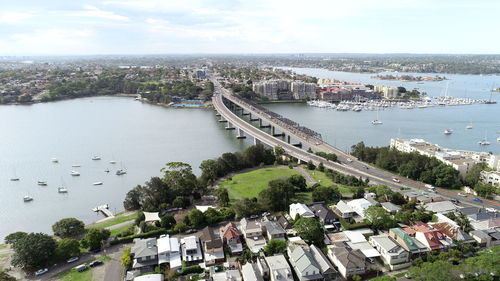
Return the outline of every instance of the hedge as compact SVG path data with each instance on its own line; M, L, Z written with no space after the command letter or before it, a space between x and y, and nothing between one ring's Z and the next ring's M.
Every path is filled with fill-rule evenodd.
M148 238L155 237L159 236L163 234L169 234L169 235L178 233L174 230L168 230L160 229L158 230L150 231L150 232L132 235L116 239L111 241L110 244L113 245L132 242L134 239L139 238Z

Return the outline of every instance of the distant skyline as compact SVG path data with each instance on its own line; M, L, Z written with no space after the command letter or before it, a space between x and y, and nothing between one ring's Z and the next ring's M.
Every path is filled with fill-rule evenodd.
M465 1L459 0L306 0L277 1L269 0L184 0L178 1L166 0L19 0L19 1L0 1L0 56L11 55L76 55L129 54L252 53L424 53L441 54L500 54L500 39L497 35L500 24L500 1L492 0Z

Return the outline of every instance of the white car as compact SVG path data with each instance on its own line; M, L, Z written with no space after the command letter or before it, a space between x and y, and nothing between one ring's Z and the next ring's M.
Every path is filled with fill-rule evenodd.
M467 197L467 195L463 193L457 193L458 196Z
M48 268L43 268L45 269L41 269L35 272L35 276L39 276L44 274L48 272L49 271Z
M353 160L349 158L347 158L346 161L348 162L352 162Z
M69 259L68 258L67 263L71 263L79 260L79 257L73 257Z
M397 183L400 183L400 180L396 178L392 178L393 181Z

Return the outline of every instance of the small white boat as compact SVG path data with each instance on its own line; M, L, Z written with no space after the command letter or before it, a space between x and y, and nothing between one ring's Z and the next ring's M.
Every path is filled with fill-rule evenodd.
M24 196L23 199L24 202L29 202L33 200L33 198L29 196Z
M71 176L80 176L80 173L77 171L71 171L70 175L71 173Z
M490 141L489 143L488 141L484 139L478 142L479 145L484 146L490 145Z
M124 169L120 169L116 171L116 175L122 175L126 174L126 171Z
M10 178L10 181L17 181L21 180L17 177L12 177L14 178Z
M67 188L63 187L58 187L58 193L67 193L68 192Z
M497 142L500 142L500 137L498 137L497 140Z
M81 165L79 164L73 164L72 167L81 167Z
M99 156L94 156L93 155L92 160L101 160L101 157Z
M58 163L60 161L56 158L51 158L51 162L56 163Z
M94 182L93 184L94 186L101 185L104 183L102 182L98 181L100 182Z
M473 126L472 125L468 125L464 128L469 129L473 129Z
M114 164L118 163L114 160L109 161L110 164Z
M443 133L446 135L448 135L452 134L453 130L451 129L446 129L446 131L445 129Z
M48 182L39 180L38 182L37 180L37 184L41 186L45 186L48 184L46 183Z
M371 123L374 125L379 125L383 124L383 122L379 120L373 120Z

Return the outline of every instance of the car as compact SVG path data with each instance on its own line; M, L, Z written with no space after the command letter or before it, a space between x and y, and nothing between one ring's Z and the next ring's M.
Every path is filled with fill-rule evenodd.
M95 260L90 263L89 264L90 267L93 267L98 266L103 264L103 262L99 260Z
M392 178L392 182L393 181L397 183L400 183L400 180L396 178Z
M346 161L348 162L352 162L353 160L349 158L347 158Z
M257 215L253 215L248 218L250 219L256 219L260 217Z
M467 197L467 195L463 193L459 193L461 192L457 193L458 196Z
M450 201L456 204L460 203L460 201L456 199L451 199Z
M271 215L271 213L269 212L264 212L262 215L262 217L266 217Z
M79 257L73 257L69 259L68 258L67 263L71 263L75 262L79 260Z
M191 234L197 232L197 230L195 229L189 229L184 232L187 234Z
M48 268L43 268L45 269L41 269L35 272L35 276L39 276L44 274L48 272L49 271Z
M484 202L480 199L476 197L475 197L471 199L473 200L471 201L479 202L477 203L481 203Z

